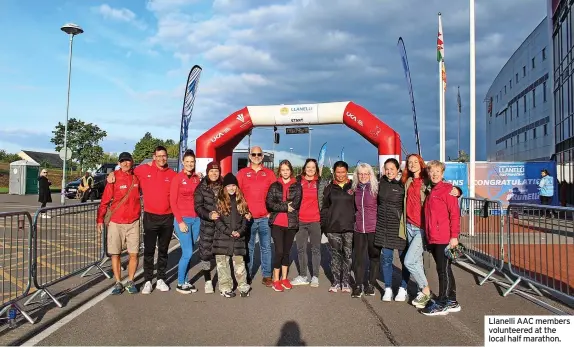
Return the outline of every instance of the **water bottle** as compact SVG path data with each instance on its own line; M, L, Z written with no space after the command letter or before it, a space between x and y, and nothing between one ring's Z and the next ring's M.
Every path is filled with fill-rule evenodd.
M17 311L14 307L12 305L8 312L8 324L10 329L12 329L16 327L16 321Z

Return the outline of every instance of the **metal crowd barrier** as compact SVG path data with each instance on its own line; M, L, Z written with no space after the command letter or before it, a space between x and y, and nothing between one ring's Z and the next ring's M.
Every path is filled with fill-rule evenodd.
M574 208L526 204L511 204L507 208L506 236L509 271L516 279L503 295L505 296L512 292L520 282L525 282L533 291L542 296L538 288L546 290L556 296L564 298L570 302L574 302L574 275L570 272L574 264Z
M33 259L31 270L33 285L38 289L25 304L30 304L39 295L43 296L47 295L59 308L63 306L48 288L57 283L79 274L85 275L86 270L96 267L108 278L112 278L107 272L103 270L100 264L105 257L104 234L100 235L95 230L97 210L100 203L95 202L38 209L34 217L32 232L32 241Z
M502 215L502 205L500 201L471 198L461 198L460 205L460 234L459 239L465 250L464 253L465 257L473 263L480 263L489 269L489 273L480 281L479 285L482 285L488 281L495 272L502 272L504 265L504 252L503 225L504 219Z
M18 302L20 300L28 295L31 289L31 269L30 264L32 263L31 240L32 220L31 215L27 212L4 212L0 214L0 239L1 253L0 276L2 280L0 312L0 316L11 309L15 309L21 313L32 325L34 321Z

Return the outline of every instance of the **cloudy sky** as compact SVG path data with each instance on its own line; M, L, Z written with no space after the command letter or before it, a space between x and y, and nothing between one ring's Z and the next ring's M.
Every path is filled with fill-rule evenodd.
M85 33L75 38L70 116L95 123L109 133L102 144L106 152L129 151L147 130L157 137L178 139L184 86L188 71L195 64L202 65L203 71L190 130L190 140L195 138L231 113L247 105L289 104L351 100L367 108L399 133L408 152L416 151L410 104L396 40L402 35L406 45L414 88L419 130L425 159L438 158L438 68L436 60L437 13L442 12L448 85L447 98L447 155L457 157L457 125L456 90L460 86L462 101L461 148L468 151L469 59L468 0L213 0L82 0L1 0L0 5L0 30L4 33L0 63L0 148L13 152L23 149L54 151L49 139L56 123L65 120L67 76L68 39L59 29L65 22L74 22L84 27ZM545 16L546 0L480 0L476 2L477 76L477 138L484 136L485 93L498 72L514 51ZM314 127L311 152L316 157L323 141L329 142L327 155L335 159L344 145L346 161L376 161L376 149L359 135L341 125ZM286 135L282 132L281 142L276 148L279 157L288 156L289 148L302 158L308 155L307 135ZM272 130L255 129L251 142L271 150ZM484 142L477 142L477 159L485 159Z

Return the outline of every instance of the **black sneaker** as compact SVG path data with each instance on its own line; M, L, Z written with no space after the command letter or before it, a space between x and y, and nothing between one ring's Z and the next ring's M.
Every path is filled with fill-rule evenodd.
M370 284L366 286L364 290L364 294L367 296L375 296L375 287L371 284Z
M226 291L228 292L220 292L221 295L227 298L232 298L236 296L236 293L231 291Z
M447 306L435 301L430 301L424 309L420 310L421 313L427 316L447 315L450 312L447 310Z
M357 286L356 285L352 291L351 296L353 298L359 298L363 295L362 286L358 285Z
M241 292L240 290L240 296L243 297L248 297L250 296L251 288L250 289L244 292Z

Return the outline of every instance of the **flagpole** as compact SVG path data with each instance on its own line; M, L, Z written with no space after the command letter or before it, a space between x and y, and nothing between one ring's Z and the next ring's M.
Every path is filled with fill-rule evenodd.
M445 100L444 87L442 75L444 60L443 56L438 63L439 73L438 75L439 79L439 152L439 159L441 162L445 162L445 152L444 129L444 111ZM442 27L441 14L439 11L438 15L439 25L439 34L441 35L440 39L444 42L442 32ZM444 51L444 43L442 47Z
M476 148L476 113L475 115L476 101L476 84L475 75L476 71L475 60L475 0L469 0L470 26L470 101L470 109L469 107L470 115L470 150L469 157L470 155L469 176L469 191L470 197L475 198L475 163L476 159L475 154Z
M459 117L458 118L458 129L457 150L457 154L460 158L460 123L461 113L460 94L460 88L458 85L457 90L458 88L457 100L457 104Z

